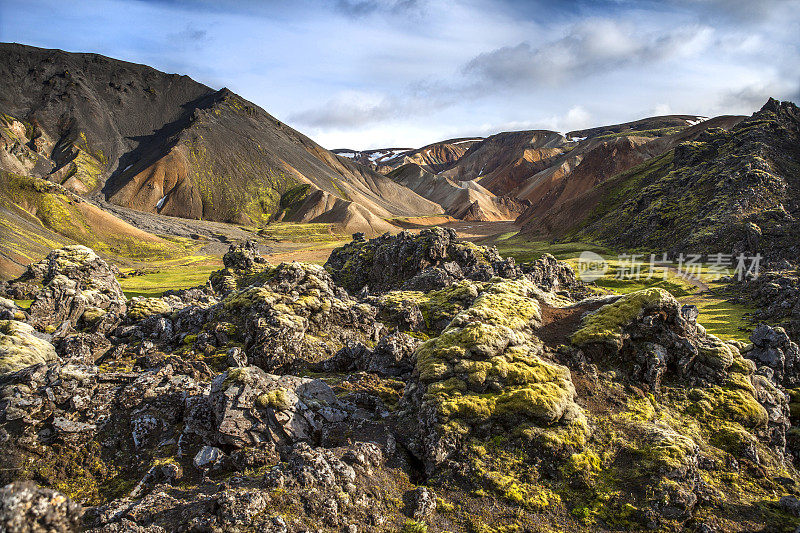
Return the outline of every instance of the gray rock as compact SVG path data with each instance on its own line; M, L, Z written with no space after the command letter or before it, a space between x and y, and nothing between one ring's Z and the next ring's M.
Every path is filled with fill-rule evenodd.
M412 515L415 520L424 520L434 513L436 509L436 497L434 492L431 488L421 486L416 488L413 492L412 497Z
M348 417L348 413L328 385L320 380L296 377L288 375L280 376L269 374L257 367L249 366L226 371L213 380L209 401L214 414L217 437L220 442L239 447L266 441L294 442L316 440L323 425L327 423L339 422Z
M226 362L229 367L242 367L247 366L247 359L246 355L243 350L239 347L236 346L229 349L227 353Z
M681 308L681 314L684 319L685 320L691 323L696 323L697 319L699 315L699 311L696 305L683 305Z
M779 505L781 509L794 515L800 518L800 499L790 495L782 496L779 501Z
M215 465L224 455L221 449L211 446L205 446L194 456L193 463L196 468L203 470L207 469Z
M751 335L751 339L754 347L744 355L755 362L757 367L772 369L775 383L788 387L794 387L800 385L800 347L790 339L783 328L761 324L756 327Z

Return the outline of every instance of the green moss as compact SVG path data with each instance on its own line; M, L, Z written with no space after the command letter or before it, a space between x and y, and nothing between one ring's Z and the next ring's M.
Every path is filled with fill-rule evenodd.
M58 359L54 348L50 343L37 337L33 328L28 324L12 320L0 320L0 374L16 371L35 364L48 363Z
M137 321L158 314L167 314L172 312L172 308L162 298L139 298L130 301L128 304L128 310L127 315L130 320Z
M754 428L765 427L768 421L768 414L762 405L758 403L750 392L737 388L714 386L704 389L696 388L689 391L689 397L694 403L688 407L687 412L692 415L700 417L736 422L747 428Z
M423 343L416 351L416 368L420 379L426 386L425 402L433 402L439 415L442 430L459 434L468 433L470 425L489 421L512 426L528 421L545 426L577 420L583 416L574 401L575 393L568 368L544 360L537 355L540 349L532 329L542 321L536 288L526 280L514 281L496 281L487 285L470 306L457 314L442 334Z
M95 307L88 307L84 312L81 317L84 323L91 325L95 324L101 320L107 315L107 311L103 309Z
M756 441L754 436L742 428L739 424L734 423L722 422L711 434L709 440L711 444L737 457L744 452L747 447L754 446Z
M268 407L278 410L283 410L290 406L290 402L285 390L281 389L275 389L259 396L256 401L257 405L263 408Z
M90 154L86 151L82 149L78 149L78 153L71 163L72 169L61 183L63 184L72 177L81 182L81 187L76 188L78 193L86 193L94 191L99 184L104 165L103 161ZM102 152L98 155L102 158Z
M237 161L233 167L218 168L209 154L209 148L201 134L187 143L190 179L200 193L204 215L212 213L216 219L240 222L244 216L255 225L266 225L281 209L281 196L299 185L296 178L272 167L268 163L271 159L269 152L259 145L255 145L252 150L230 154L229 160ZM234 108L226 105L226 108L238 112Z
M638 450L639 454L643 457L650 468L659 469L663 468L669 471L686 465L690 456L694 454L697 446L693 440L667 427L652 426L647 428L646 436Z
M442 513L450 513L454 512L456 507L455 504L446 501L437 496L436 501L437 512Z
M651 308L669 305L678 306L677 302L673 296L665 290L660 288L651 288L625 295L615 302L605 305L585 318L580 329L574 333L570 339L573 344L580 345L591 343L607 343L619 345L621 341L622 327L632 321L644 311Z
M256 380L255 375L257 371L252 367L236 367L228 370L221 384L223 390L227 389L231 386L238 383L245 384L253 384Z
M486 284L467 280L463 280L446 288L425 293L418 291L392 291L380 297L380 301L383 308L390 316L407 309L409 305L416 305L422 313L427 329L435 329L435 325L443 321L450 321L454 316L472 303Z
M411 519L407 519L401 529L401 533L428 533L428 526L424 522L416 521Z
M549 489L533 484L528 484L520 483L512 476L506 475L492 471L484 474L484 479L488 481L492 487L494 491L510 502L537 511L542 511L550 506L559 504L561 501L560 496Z
M32 472L25 474L63 493L72 499L83 504L96 505L123 495L119 489L123 487L131 487L135 480L123 481L124 477L120 475L119 470L102 459L100 445L93 441L81 446L73 447L57 447L53 454L40 459L32 467Z
M568 478L577 478L587 482L591 481L601 470L601 459L597 454L590 450L586 450L582 452L570 455L565 464L560 467L562 474Z
M687 127L685 126L677 126L673 127L668 127L644 130L630 130L622 132L605 134L594 137L594 139L603 140L611 139L619 137L638 136L655 138L665 136L672 135L681 131Z
M792 418L800 418L800 388L793 388L791 389L787 389L787 393L788 393L790 397L790 401L789 405L790 409L790 414Z

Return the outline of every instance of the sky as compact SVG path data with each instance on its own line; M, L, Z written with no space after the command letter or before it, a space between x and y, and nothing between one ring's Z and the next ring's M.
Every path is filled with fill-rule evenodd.
M753 113L770 97L800 102L800 0L573 0L551 1L495 0L124 0L0 0L0 40L76 52L92 52L189 76L216 89L227 87L328 148L418 147L447 138L490 135L501 131L548 129L562 132L664 114L720 115Z

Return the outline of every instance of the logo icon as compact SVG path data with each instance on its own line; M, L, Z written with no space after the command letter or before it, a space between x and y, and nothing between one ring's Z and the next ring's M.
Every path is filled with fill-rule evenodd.
M596 253L589 251L584 251L579 255L578 266L578 275L581 280L585 282L592 282L604 276L609 267L608 263L603 257Z

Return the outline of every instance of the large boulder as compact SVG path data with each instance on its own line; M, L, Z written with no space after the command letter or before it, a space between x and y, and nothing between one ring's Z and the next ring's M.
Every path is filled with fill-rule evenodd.
M715 336L706 334L705 329L696 322L696 311L683 307L666 289L650 288L618 297L584 317L579 329L572 334L570 340L592 358L618 358L627 365L633 379L642 382L654 391L658 391L662 380L666 378L685 380L694 385L722 384L733 373L748 375L753 372L754 366L743 358L736 344L722 341Z
M542 324L541 307L538 297L542 294L528 279L490 283L470 306L456 315L441 335L424 342L415 352L416 362L414 378L406 390L401 405L415 420L417 431L409 431L407 446L424 461L428 471L434 470L458 451L469 436L486 436L504 432L521 425L530 425L532 432L548 433L552 427L551 442L559 439L553 435L560 432L573 433L577 443L586 431L584 414L575 401L576 394L568 368L543 358L542 345L533 332Z
M416 235L406 230L396 235L385 234L375 239L365 240L362 236L354 237L353 241L333 251L325 265L335 282L354 294L367 287L370 292L378 293L400 288L425 291L442 288L462 279L487 281L495 275L513 279L521 275L521 271L514 263L514 259L503 259L495 248L488 248L466 241L459 241L455 230L436 227L422 230Z
M268 374L256 366L231 369L216 377L213 381L209 400L213 410L217 433L220 443L232 446L241 447L266 441L279 442L316 441L324 424L343 421L349 415L337 399L330 387L320 380L285 375L279 376Z
M527 278L543 291L565 293L573 297L585 297L589 292L585 284L579 280L571 266L564 262L559 261L552 255L545 253L540 258L530 262L521 264L521 269Z
M31 264L23 275L9 283L11 287L18 285L28 287L37 286L29 311L31 324L40 329L57 326L67 320L74 326L82 326L101 333L108 331L118 323L126 310L126 299L113 269L90 248L78 244L51 251L42 261Z
M211 309L211 323L206 325L206 329L213 328L216 321L235 325L236 338L243 343L249 362L269 372L289 370L296 360L307 361L320 360L331 356L349 341L377 341L383 328L376 320L377 310L370 305L353 300L344 290L336 286L328 273L321 266L296 262L282 264L263 270L254 277L251 285L231 292L219 305Z

